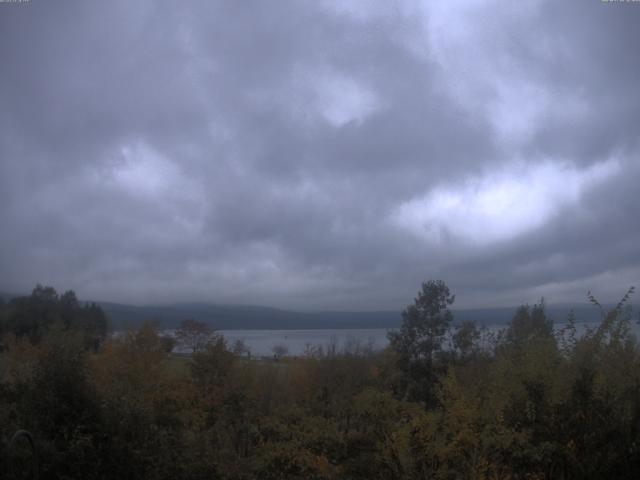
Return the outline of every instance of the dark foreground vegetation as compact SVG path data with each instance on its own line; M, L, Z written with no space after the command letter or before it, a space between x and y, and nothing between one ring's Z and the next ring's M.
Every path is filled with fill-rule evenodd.
M193 321L181 332L194 352L191 357L171 355L172 343L149 324L119 337L108 337L106 318L98 306L80 304L71 291L59 296L52 288L37 287L31 295L0 305L0 477L5 477L10 454L7 443L15 430L26 429L32 433L40 455L41 478L76 479L557 479L640 478L640 348L630 329L632 318L625 298L613 309L603 313L601 325L578 336L573 317L562 333L555 332L542 304L518 308L505 332L490 337L469 323L453 326L449 308L454 298L442 281L425 282L414 303L403 312L402 329L390 334L390 347L379 353L355 342L342 348L311 348L304 357L264 361L248 360L240 348L234 354L221 337L204 334Z

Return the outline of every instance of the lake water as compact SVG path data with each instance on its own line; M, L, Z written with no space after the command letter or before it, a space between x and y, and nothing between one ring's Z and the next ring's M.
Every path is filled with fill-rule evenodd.
M303 355L308 348L321 346L324 350L334 344L338 351L349 345L369 346L376 350L382 349L388 345L387 329L328 329L324 330L221 330L217 332L222 334L227 340L230 349L237 340L242 340L248 348L254 357L272 356L274 346L285 346L288 355ZM588 328L597 328L597 322L576 323L578 336ZM495 333L507 327L504 325L487 326L486 331L490 333ZM631 326L634 334L640 338L640 325L634 321ZM558 322L554 325L556 330L562 329L566 324Z
M386 335L388 329L337 329L315 330L223 330L217 331L226 338L230 349L237 340L242 340L249 349L253 356L269 356L273 355L272 349L276 346L284 346L289 355L303 355L308 348L321 346L324 350L334 344L339 351L346 345L350 344L369 345L374 349L383 349L388 343Z
M274 353L274 347L281 347L284 354L295 356L303 355L311 349L320 347L325 351L332 348L339 352L346 348L352 351L365 348L379 351L388 345L387 329L374 328L372 329L322 329L300 330L218 330L217 332L225 337L229 348L233 349L235 343L240 339L254 357L271 357ZM481 347L487 348L491 345L489 337L506 328L506 325L490 325L485 328L485 333L480 342ZM597 327L600 322L577 322L576 327L578 337L588 328L592 329ZM635 320L631 325L632 332L640 339L640 325ZM556 331L561 330L566 324L562 322L555 322ZM178 346L173 350L180 353L188 353L185 349ZM165 334L173 335L174 330L166 330Z

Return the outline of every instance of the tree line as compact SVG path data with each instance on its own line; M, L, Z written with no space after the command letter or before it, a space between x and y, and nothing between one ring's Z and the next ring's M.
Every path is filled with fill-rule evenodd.
M241 347L231 348L221 336L192 321L183 323L182 338L193 352L191 356L172 355L173 344L150 323L117 336L109 335L107 318L98 306L79 303L72 291L60 295L50 287L36 287L31 295L0 304L0 461L2 477L13 454L7 447L12 433L23 428L31 432L38 450L41 478L90 479L132 478L147 479L558 479L636 478L640 470L640 346L632 331L632 312L627 303L632 288L616 307L607 311L591 296L592 304L603 313L599 326L582 331L572 315L560 332L546 315L544 303L519 306L506 329L493 335L469 323L455 324L450 308L456 299L444 282L424 282L414 302L402 312L402 328L389 332L389 347L379 352L355 341L341 348L309 348L304 356L273 361L248 359Z

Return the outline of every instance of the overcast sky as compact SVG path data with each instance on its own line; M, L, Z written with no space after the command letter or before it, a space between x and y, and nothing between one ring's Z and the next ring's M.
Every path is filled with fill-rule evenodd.
M33 1L0 4L0 291L28 292L37 282L76 291L80 298L145 304L190 301L260 304L299 309L399 309L411 302L423 280L445 279L462 307L515 305L545 297L549 303L584 301L589 288L603 301L617 301L640 277L640 2L564 1L235 1Z

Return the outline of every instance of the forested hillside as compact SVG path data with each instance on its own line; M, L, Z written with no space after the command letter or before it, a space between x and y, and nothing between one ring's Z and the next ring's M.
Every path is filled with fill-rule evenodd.
M375 328L399 328L402 319L399 311L330 311L302 312L262 306L230 305L222 305L206 303L180 303L168 305L146 305L142 306L108 302L95 301L87 303L100 306L107 317L113 331L139 327L149 320L160 328L176 329L185 318L193 319L207 324L214 329L223 330L246 329L334 329ZM511 319L515 308L509 307L493 308L454 309L454 323L472 321L479 325L506 325ZM600 318L600 313L588 304L547 305L546 312L549 317L563 323L572 310L580 322L594 322ZM20 296L0 292L0 298L7 302Z
M113 328L118 329L142 326L145 320L152 320L162 328L177 328L182 320L189 317L208 324L213 328L222 330L245 329L310 329L399 328L402 319L399 311L336 311L302 312L256 306L197 304L178 304L167 306L135 306L102 302L97 302L111 320ZM514 308L502 308L462 309L454 310L455 321L459 323L463 321L472 321L479 325L505 325L511 320ZM589 305L555 305L547 308L547 315L559 321L565 321L570 311L574 312L581 322L591 322L599 320L599 313Z
M556 333L542 303L518 308L503 331L490 336L468 321L453 326L453 295L442 281L424 282L414 302L403 311L401 328L389 334L390 345L384 352L374 352L355 341L341 349L310 348L304 357L252 361L198 321L187 324L181 334L193 349L193 356L171 355L172 343L149 324L115 337L107 335L105 317L99 305L82 305L71 291L61 295L51 288L37 287L30 296L0 303L0 461L4 476L15 453L8 444L15 430L28 429L36 441L42 478L89 479L459 479L560 479L637 478L640 467L640 345L629 329L635 317L627 304L633 289L614 307L606 310L592 296L593 309L602 317L599 326L578 336L573 315L562 332ZM17 466L22 474L35 462L24 451ZM453 338L452 348L445 348L445 338Z

